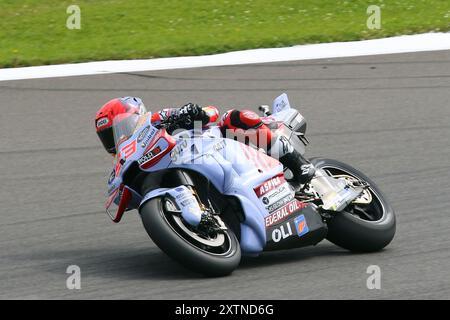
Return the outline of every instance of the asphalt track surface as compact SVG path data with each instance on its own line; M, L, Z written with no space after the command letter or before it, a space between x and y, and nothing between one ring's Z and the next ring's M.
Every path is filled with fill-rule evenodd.
M0 82L0 298L7 299L95 299L301 299L326 298L347 299L450 298L450 59L450 51L433 52L222 67L4 82ZM356 166L375 180L388 196L396 210L398 227L395 239L385 251L372 254L352 254L325 241L316 247L263 254L260 258L244 258L238 270L226 278L206 279L185 270L160 251L147 236L136 212L127 214L119 225L113 224L103 212L104 197L111 160L101 147L93 129L93 117L99 105L111 98L124 95L139 95L153 111L162 106L177 106L189 101L220 106L223 111L228 107L253 108L259 104L268 103L281 92L288 92L292 104L297 105L308 121L308 131L311 144L307 152L310 157L320 155L342 160ZM67 290L66 285L66 268L70 265L79 265L82 273L81 290ZM366 285L368 265L379 265L382 273L381 290L368 290Z

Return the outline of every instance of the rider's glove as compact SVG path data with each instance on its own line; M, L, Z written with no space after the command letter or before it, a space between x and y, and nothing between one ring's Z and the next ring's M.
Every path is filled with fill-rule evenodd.
M191 103L188 103L182 107L171 114L167 122L169 123L168 130L173 131L179 128L189 129L193 129L195 121L201 121L203 126L209 122L209 117L203 109L199 105Z
M203 124L207 124L204 122L207 120L209 120L209 118L204 110L199 105L191 103L188 103L179 109L179 113L182 118L184 118L188 119L192 121L202 121Z

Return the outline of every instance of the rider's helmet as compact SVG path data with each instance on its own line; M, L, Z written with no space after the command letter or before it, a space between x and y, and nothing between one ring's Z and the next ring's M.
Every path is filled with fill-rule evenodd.
M101 107L95 117L95 121L96 131L104 147L108 153L116 154L116 149L112 127L114 118L121 114L133 114L142 115L146 113L147 111L141 99L136 97L124 97L111 100Z

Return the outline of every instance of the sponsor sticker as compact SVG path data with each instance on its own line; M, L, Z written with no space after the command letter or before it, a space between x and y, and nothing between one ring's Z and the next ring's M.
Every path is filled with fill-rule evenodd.
M265 218L265 222L267 228L275 224L279 223L283 221L293 213L303 208L307 205L295 199L294 200L285 205L273 213L269 215Z
M266 194L263 198L267 198L268 202L268 203L276 201L290 193L289 190L287 183L285 183L283 184L277 188L272 190L271 192Z
M171 159L175 162L177 161L180 155L187 146L188 144L187 139L182 139L171 152L170 155Z
M162 152L160 151L162 151L160 146L157 146L151 150L140 158L138 160L138 164L141 166L147 163L151 160L156 156Z
M277 176L268 180L257 187L253 189L259 198L263 196L272 190L276 188L285 182L284 176L280 174L280 175Z
M275 229L272 232L272 238L273 242L277 243L281 241L282 240L286 239L293 235L291 224L288 222Z
M106 117L102 118L97 121L97 128L103 127L104 126L108 124L109 124L109 119Z
M145 164L146 163L152 159L154 157L149 153L146 154L140 158L138 160L138 164L141 165Z
M296 228L297 233L300 238L302 236L309 232L309 228L306 221L305 216L302 214L295 218L294 221Z
M147 134L150 129L150 126L146 126L141 132L138 136L137 138L137 142L140 143L144 138Z
M142 138L143 140L141 147L146 147L148 144L155 136L158 131L156 128L152 128L152 131L145 137L146 134L144 134ZM138 138L139 140L139 137Z
M272 204L266 206L266 209L270 212L272 212L280 208L286 204L294 199L294 195L293 194L289 194L279 200L278 200ZM264 201L263 202L264 204Z
M271 213L285 205L294 199L294 194L288 184L284 178L284 175L280 174L280 175L268 180L254 189L255 192L259 198L265 206L267 210Z

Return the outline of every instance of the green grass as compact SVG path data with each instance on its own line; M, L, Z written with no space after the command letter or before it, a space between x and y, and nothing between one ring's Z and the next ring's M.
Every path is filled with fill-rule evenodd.
M23 66L112 59L126 59L208 54L242 49L285 46L298 44L366 39L434 31L450 31L450 0L372 0L368 1L320 0L242 0L238 1L226 0L76 0L69 1L49 0L0 0L0 67ZM72 3L81 7L81 30L67 30L66 25L66 9ZM382 26L380 30L368 30L366 8L372 4L379 5L382 10Z

